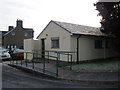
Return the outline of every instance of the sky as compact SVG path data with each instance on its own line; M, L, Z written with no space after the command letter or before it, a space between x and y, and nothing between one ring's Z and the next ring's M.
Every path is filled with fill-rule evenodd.
M99 22L100 22L101 17L99 17L97 16L98 12L93 4L97 2L99 0L0 0L0 10L1 14L0 15L0 30L5 31L9 30L8 29L8 26L16 26L16 19L23 20L23 27L26 28L33 28L34 30L34 38L36 38L46 26L51 20L59 21L64 22L72 23L77 24L91 26L95 27L99 27L101 26Z

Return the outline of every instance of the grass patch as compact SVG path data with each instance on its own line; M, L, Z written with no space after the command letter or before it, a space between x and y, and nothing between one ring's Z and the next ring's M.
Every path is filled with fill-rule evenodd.
M114 59L102 60L87 62L83 62L79 64L71 66L73 67L71 68L75 71L80 72L109 72L116 71L120 70L119 64L120 66L120 58L116 58L118 59ZM65 66L68 68L69 68L69 66Z

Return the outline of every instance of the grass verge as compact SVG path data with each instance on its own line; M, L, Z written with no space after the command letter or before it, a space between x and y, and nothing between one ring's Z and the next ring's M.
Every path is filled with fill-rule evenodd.
M112 59L102 60L87 62L81 62L80 64L74 65L72 66L72 70L73 70L77 72L113 72L120 71L120 65L119 67L120 63L120 58L116 58ZM71 66L66 66L66 68L69 68Z

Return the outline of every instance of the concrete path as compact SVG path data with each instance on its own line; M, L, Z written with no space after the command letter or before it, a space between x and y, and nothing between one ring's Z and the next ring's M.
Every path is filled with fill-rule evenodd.
M65 80L53 79L39 75L41 76L38 77L31 74L25 73L27 72L22 72L22 71L15 68L11 67L6 64L3 64L2 67L3 71L2 69L2 76L3 74L2 81L2 90L6 90L6 89L10 90L14 90L18 89L23 90L29 89L36 90L36 89L38 90L43 88L45 90L45 88L63 88L61 89L66 88L71 88L71 90L73 90L73 88L77 89L78 90L90 89L95 90L108 90L115 89L115 90L119 87L117 86L119 85L111 83L97 82L83 82L69 81ZM50 89L52 90L54 89Z
M119 79L120 73L116 72L76 72L72 70L62 67L59 67L58 70L58 76L56 76L56 70L57 72L56 65L56 64L52 62L46 63L45 62L45 67L46 71L45 72L41 69L43 69L43 64L41 63L34 63L34 69L33 67L33 63L27 63L27 65L24 63L22 63L22 66L19 61L19 64L17 64L13 63L15 64L12 63L8 65L21 69L20 68L27 70L26 69L30 71L30 70L34 71L50 76L61 79L76 81L91 81L106 82L119 82Z

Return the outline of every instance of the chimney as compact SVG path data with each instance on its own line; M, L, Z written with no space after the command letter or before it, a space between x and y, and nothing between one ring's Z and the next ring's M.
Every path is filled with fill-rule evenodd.
M12 30L14 27L13 26L9 26L8 29L8 31Z
M16 27L23 27L23 21L21 20L17 20L17 24Z

